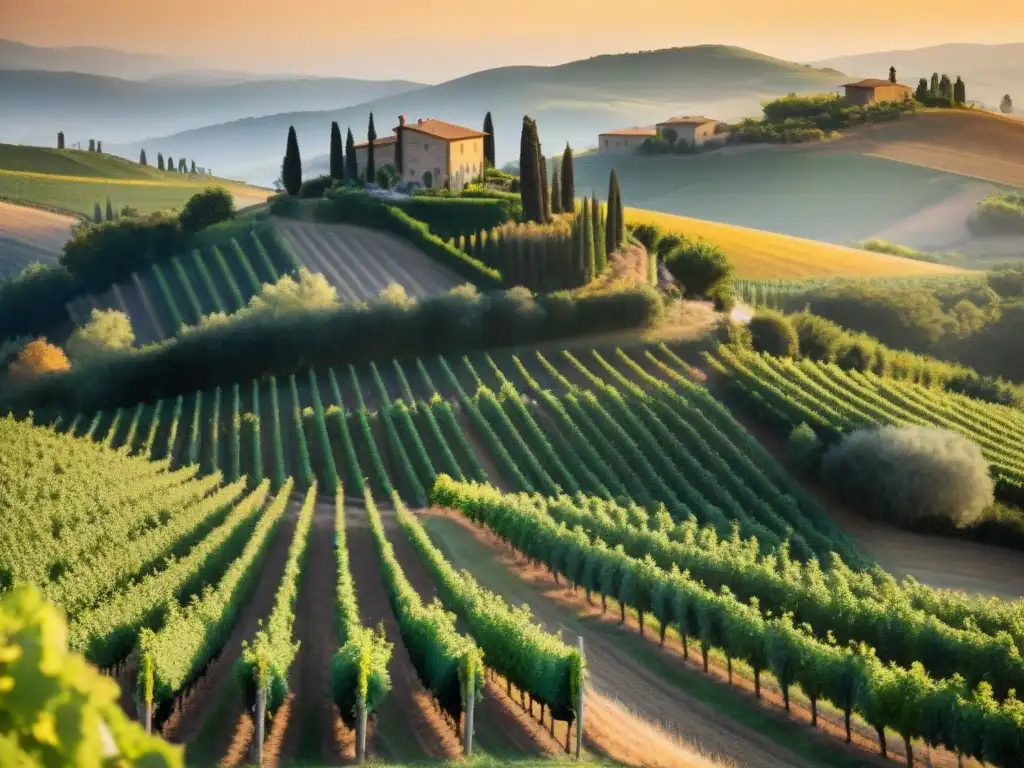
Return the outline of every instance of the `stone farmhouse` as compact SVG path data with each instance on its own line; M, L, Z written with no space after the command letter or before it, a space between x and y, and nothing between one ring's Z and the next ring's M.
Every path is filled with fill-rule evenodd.
M419 119L414 123L407 121L406 116L401 115L392 135L378 138L374 142L374 164L378 169L385 165L394 167L402 182L413 182L428 187L441 187L447 179L453 188L460 188L482 172L484 163L484 132L430 118ZM355 145L356 161L360 174L366 169L368 141ZM401 158L396 156L401 144Z
M860 105L865 105L882 102L891 102L908 100L913 97L914 89L909 86L880 79L865 79L857 82L844 84L845 97L851 104Z
M675 131L677 142L683 142L693 146L699 146L712 141L721 140L725 136L720 132L724 124L719 121L701 116L681 116L669 118L653 126L626 128L600 133L598 139L598 151L602 153L635 153L647 138L662 134L668 130Z

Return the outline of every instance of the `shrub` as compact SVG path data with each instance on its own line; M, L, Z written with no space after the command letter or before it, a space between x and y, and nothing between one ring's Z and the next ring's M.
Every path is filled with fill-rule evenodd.
M406 200L401 200L390 203L403 211L413 218L426 223L432 233L444 240L468 235L499 226L513 219L513 203L509 199L488 197L442 196L417 196Z
M682 286L685 295L692 297L706 297L712 295L720 284L731 280L732 268L721 249L717 246L700 239L694 240L683 238L683 242L668 253L664 258L666 266L671 274Z
M234 198L228 191L222 188L211 188L192 196L185 204L179 217L181 230L186 235L194 234L210 226L233 218L235 214Z
M830 449L822 458L822 477L832 490L860 508L866 515L912 527L933 517L959 527L966 527L979 520L985 508L994 501L993 481L989 474L987 462L976 444L951 431L919 427L886 427L875 430L858 430Z
M845 334L842 328L833 322L804 311L789 316L790 322L797 332L799 349L802 356L821 362L834 362Z
M861 243L860 247L864 250L872 252L886 254L908 259L933 263L941 263L942 260L936 255L879 239L869 239Z
M0 280L0 336L6 337L41 334L68 321L67 305L81 290L69 271L61 266L51 266L35 263L27 266L16 276Z
M135 339L130 319L123 311L93 309L89 322L75 330L66 343L68 355L75 364L80 364L112 352L131 348Z
M631 233L639 242L650 253L656 252L658 244L664 235L663 231L659 226L651 224L639 224L631 228Z
M772 310L761 310L754 315L749 324L752 348L756 351L780 357L796 357L799 352L799 343L797 333L786 317L782 313Z
M811 427L805 423L801 423L791 431L787 441L787 457L790 465L799 472L806 474L815 474L818 470L823 451L823 444Z
M331 188L334 180L328 175L323 175L304 180L301 185L298 194L298 198L321 198L327 190Z
M1004 298L1019 298L1024 297L1024 266L1017 264L995 269L987 275L988 285L1000 296Z
M300 218L302 209L302 206L297 198L285 194L281 194L270 199L268 209L271 215L286 218Z
M23 383L37 378L46 374L64 372L70 370L70 362L62 349L48 342L43 338L39 338L25 345L9 365L9 372L13 380Z
M1024 235L1024 194L1012 192L1004 194L990 196L979 202L977 209L969 218L967 224L969 230L976 236Z

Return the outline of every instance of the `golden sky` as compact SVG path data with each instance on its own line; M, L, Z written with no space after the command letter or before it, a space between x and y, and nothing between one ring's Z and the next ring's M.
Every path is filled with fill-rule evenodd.
M948 42L1016 42L1024 40L1024 0L774 0L724 0L693 4L676 0L339 0L190 0L131 2L127 0L0 0L0 37L38 45L90 45L197 58L202 65L265 72L289 72L378 78L399 77L434 82L481 69L510 64L553 64L600 53L708 43L739 45L790 60L809 61L840 54L922 46Z

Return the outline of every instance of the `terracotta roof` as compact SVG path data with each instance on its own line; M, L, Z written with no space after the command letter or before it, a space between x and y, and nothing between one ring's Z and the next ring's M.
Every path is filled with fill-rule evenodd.
M625 128L602 132L598 136L654 136L657 132L655 128L633 127L631 128Z
M679 116L677 117L672 117L658 123L659 127L663 125L702 125L708 123L717 123L721 121L702 116Z
M858 88L869 88L890 87L894 86L908 90L912 90L912 87L897 83L893 83L888 80L873 78L869 78L857 82L844 84L842 87Z
M483 132L438 120L429 118L420 119L415 122L407 122L404 127L446 141L454 141L484 137L488 134Z
M389 135L391 136L379 137L374 141L374 146L377 147L383 145L389 145L397 142L397 135ZM360 143L354 145L354 148L367 148L369 141Z

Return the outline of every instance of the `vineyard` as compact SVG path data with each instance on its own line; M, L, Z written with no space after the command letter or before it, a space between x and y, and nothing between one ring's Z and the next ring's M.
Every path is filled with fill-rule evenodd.
M337 289L339 298L344 303L374 299L391 284L401 285L410 296L423 297L445 292L462 282L454 275L425 257L423 253L403 239L385 232L343 224L327 226L281 221L279 225L285 242L301 265L321 274Z
M289 248L273 227L265 226L230 240L227 244L181 254L161 264L155 264L143 272L133 274L130 282L113 286L100 296L87 295L68 304L69 315L76 324L86 323L93 308L124 311L131 320L137 344L142 345L174 336L183 325L195 326L203 316L212 313L233 313L246 306L251 298L261 290L263 284L276 282L282 276L295 273L299 265Z
M650 702L680 695L675 671L637 691L607 681L620 660L599 626L619 622L637 630L621 642L654 665L677 659L788 710L809 712L810 724L860 746L910 758L927 746L939 763L955 753L1003 766L1018 765L1024 720L1021 606L897 581L871 563L818 505L698 381L695 373L669 346L483 353L467 357L391 360L358 367L317 369L95 414L35 414L43 428L3 420L1 436L15 451L0 467L6 493L38 509L34 517L5 519L0 546L4 585L32 581L68 613L71 646L121 681L125 710L189 747L190 759L235 764L251 749L268 761L344 760L363 750L388 760L450 759L472 751L495 757L590 754L655 765L700 764L668 744L688 727ZM842 430L859 423L935 423L972 430L1005 484L1019 479L1020 412L874 376L719 351L713 362L780 418ZM479 560L459 571L436 515L413 513L428 506L455 514L524 566L539 567L566 598L539 597L533 612ZM754 752L719 733L711 721L702 736L733 764L793 764L772 744ZM639 735L662 719L669 738L651 732L645 757L612 734L609 719ZM564 639L553 631L578 610L595 617ZM295 734L297 719L318 735L313 744ZM57 470L64 476L56 496L44 491ZM248 715L255 705L268 713L266 721Z

